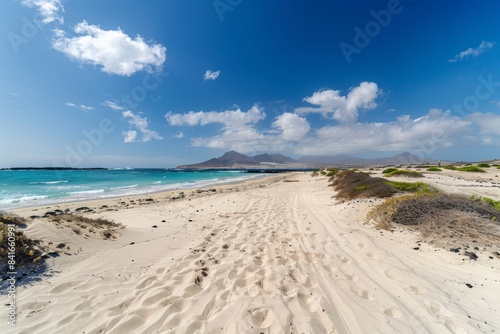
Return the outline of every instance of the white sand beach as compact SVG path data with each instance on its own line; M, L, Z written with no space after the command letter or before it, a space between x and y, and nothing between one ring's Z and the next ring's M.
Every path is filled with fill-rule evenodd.
M291 173L239 184L213 187L217 190L184 190L184 197L175 192L15 210L21 216L37 215L46 211L86 206L95 209L88 217L102 217L125 225L115 240L106 240L94 235L75 234L70 228L59 228L53 223L39 218L27 223L26 235L55 244L65 243L65 254L47 260L52 275L19 288L17 295L17 327L0 324L1 333L86 333L348 333L499 333L500 326L500 258L491 254L491 249L478 249L476 261L428 243L417 233L401 229L392 231L378 230L366 219L366 213L382 200L368 199L339 202L332 198L334 194L325 177L311 177L309 173ZM462 192L500 198L500 171L491 171L479 176L457 172L427 173L423 181L450 192ZM6 296L0 296L0 302L6 304Z

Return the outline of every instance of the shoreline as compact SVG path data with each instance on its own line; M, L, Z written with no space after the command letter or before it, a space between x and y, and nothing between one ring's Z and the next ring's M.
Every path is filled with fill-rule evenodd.
M104 200L111 200L122 197L139 196L146 196L158 193L188 190L210 187L216 187L222 185L237 183L241 183L253 180L276 176L276 174L257 173L250 176L242 176L221 180L202 180L194 182L199 183L207 181L207 183L203 185L196 184L191 186L187 182L185 187L178 187L169 189L145 191L137 193L132 193L134 192L119 195L117 194L93 198L71 199L65 199L63 198L52 201L49 200L44 203L30 203L25 205L13 206L9 207L7 206L0 208L0 211L14 211L20 209L34 207L39 207L59 205L69 204L78 202L82 202ZM171 185L165 184L166 188ZM288 172L282 174L292 173L294 172Z
M500 259L490 258L487 250L476 251L478 258L474 260L428 242L416 232L408 229L378 230L366 219L366 213L383 200L369 198L337 202L326 176L313 177L308 173L290 173L236 184L183 191L164 192L153 196L125 197L109 201L80 202L57 207L74 211L81 204L98 210L82 213L86 217L107 219L124 225L114 238L105 239L86 230L74 231L75 227L38 218L28 222L24 232L31 238L52 242L53 247L64 242L59 257L46 259L50 274L17 289L17 328L6 328L6 334L21 332L123 333L140 332L183 333L325 333L404 333L417 328L434 333L492 332L500 329L500 319L495 316L500 306ZM449 187L464 183L461 175L428 174L425 179ZM483 179L468 183L466 188L483 191ZM17 213L26 216L47 208L27 208ZM0 302L4 302L7 296L0 296Z
M254 184L258 184L260 181L273 183L278 182L290 175L301 172L290 172L277 175L275 174L252 177L244 180L229 180L218 183L205 185L201 187L197 186L190 188L180 188L136 194L130 194L90 199L71 200L37 205L31 205L1 210L6 211L26 217L27 212L36 212L42 210L48 210L73 208L73 212L78 207L101 207L114 202L124 200L143 201L150 198L157 202L169 201L175 193L189 193L189 195L195 194L201 191L211 188L221 189L223 191L234 185L246 185L251 187Z

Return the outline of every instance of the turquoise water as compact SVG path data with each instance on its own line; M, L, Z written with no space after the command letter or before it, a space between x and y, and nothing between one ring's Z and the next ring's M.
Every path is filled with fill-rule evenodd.
M0 209L7 209L19 207L49 204L70 201L122 196L148 193L166 190L193 188L233 181L243 180L258 176L240 171L182 171L159 169L111 169L109 170L0 170Z

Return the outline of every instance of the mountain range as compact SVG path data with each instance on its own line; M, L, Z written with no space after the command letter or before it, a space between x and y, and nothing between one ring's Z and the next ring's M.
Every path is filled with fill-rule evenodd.
M330 165L343 166L376 166L408 164L436 164L438 160L427 158L423 159L422 157L406 152L390 157L370 159L363 158L347 155L323 156L319 155L310 155L301 157L296 159L279 154L262 154L253 156L249 156L234 151L230 151L217 158L213 158L203 162L194 164L178 166L179 169L227 168L310 168Z

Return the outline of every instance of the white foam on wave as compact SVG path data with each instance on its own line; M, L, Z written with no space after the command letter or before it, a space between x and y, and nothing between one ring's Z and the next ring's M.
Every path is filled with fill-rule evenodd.
M49 196L41 195L24 195L26 196L14 197L0 199L0 205L9 204L13 204L22 203L28 201L36 201L44 199L45 199Z
M133 184L135 185L130 185L118 187L112 187L109 189L113 190L122 189L134 188L140 186L137 184Z
M59 181L54 181L38 182L29 182L29 184L52 184L67 183L70 181L66 180L57 180Z
M103 193L106 191L103 189L95 189L97 190L93 190L79 191L69 192L70 195L75 195L92 194Z

